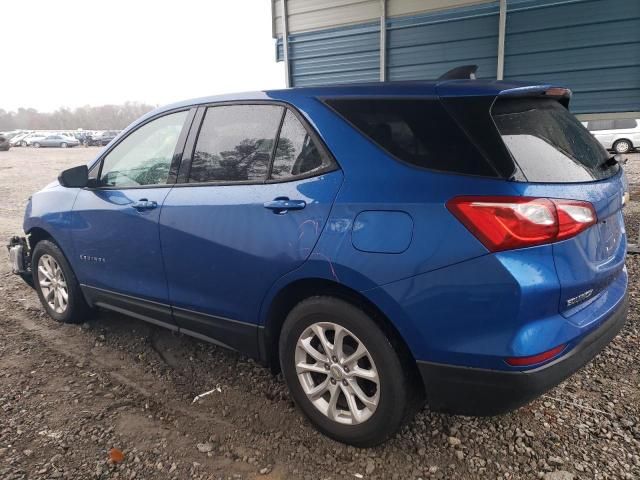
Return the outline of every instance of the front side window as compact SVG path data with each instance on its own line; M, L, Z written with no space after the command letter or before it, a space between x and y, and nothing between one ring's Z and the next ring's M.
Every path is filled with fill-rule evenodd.
M227 105L208 108L199 133L192 161L189 182L239 182L262 181L266 179L275 140L283 112L283 107L272 105Z
M170 168L177 142L187 116L188 111L182 111L164 116L148 123L139 128L125 138L104 158L99 185L109 187L134 187L150 185L167 184Z
M271 178L280 180L298 176L311 174L325 170L332 165L331 161L323 151L319 149L309 133L292 112L288 110L285 117L279 137L271 175Z

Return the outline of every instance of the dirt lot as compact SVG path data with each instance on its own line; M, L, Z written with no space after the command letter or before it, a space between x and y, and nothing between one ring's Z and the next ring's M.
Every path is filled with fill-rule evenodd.
M434 414L425 409L393 439L377 449L361 450L336 443L315 432L295 409L282 380L245 357L138 321L104 312L80 326L60 325L44 316L35 293L10 273L6 262L0 261L0 479L44 478L197 479L231 478L318 479L499 478L503 479L640 478L640 330L639 301L640 256L628 257L631 291L631 313L624 331L588 367L527 407L502 417L479 419ZM0 235L2 239L20 231L24 205L29 195L55 178L61 169L83 163L100 151L96 148L82 149L16 149L0 153ZM640 200L640 155L634 155L627 166L634 196ZM628 231L634 240L640 225L640 203L633 202L627 210ZM110 463L108 451L115 446L125 454L123 463ZM193 404L194 395L214 389L213 393Z

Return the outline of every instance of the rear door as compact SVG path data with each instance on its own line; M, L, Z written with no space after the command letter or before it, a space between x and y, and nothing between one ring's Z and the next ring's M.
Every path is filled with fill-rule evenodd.
M200 129L194 128L186 147L178 183L165 199L160 222L160 235L166 268L170 299L175 319L181 328L251 354L256 354L258 310L267 291L278 278L301 265L310 254L323 228L342 179L342 174L324 147L297 114L281 105L236 105L211 106L198 111L203 118Z
M567 109L555 100L538 98L504 98L497 100L492 110L492 116L504 142L521 172L522 182L514 182L523 195L588 201L593 205L597 215L597 224L573 238L553 245L554 259L561 287L560 311L569 317L595 299L617 280L621 278L626 252L626 239L622 210L626 183L622 169ZM589 322L589 317L580 317L582 322Z

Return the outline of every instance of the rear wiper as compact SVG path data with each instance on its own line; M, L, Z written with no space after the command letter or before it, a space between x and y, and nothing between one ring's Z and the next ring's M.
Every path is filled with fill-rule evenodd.
M604 170L608 168L617 164L625 165L627 162L626 158L621 161L616 158L617 154L609 158L599 166Z

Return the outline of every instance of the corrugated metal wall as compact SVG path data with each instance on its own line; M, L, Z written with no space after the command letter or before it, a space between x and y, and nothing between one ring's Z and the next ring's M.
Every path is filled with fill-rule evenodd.
M505 50L505 78L556 82L570 87L574 93L571 108L576 113L629 111L640 111L640 0L508 0L507 32Z
M381 0L287 0L287 5L289 25L288 29L290 33L298 33L342 26L371 22L379 18L381 14ZM421 13L474 4L485 3L491 0L387 0L387 16L400 16ZM272 23L274 37L282 36L282 21L281 17L282 7L281 0L272 0L272 6L273 14Z
M505 78L550 81L569 86L575 92L571 110L577 113L640 111L640 0L507 0L508 6L505 59ZM437 0L422 3L418 0L387 0L387 76L388 80L432 79L457 65L475 63L479 65L478 78L496 78L499 6L497 1L459 0ZM291 86L302 86L379 80L379 1L332 0L325 2L313 0L287 0L292 32L289 36L290 48ZM369 18L373 20L352 25L306 32L299 31L319 25L347 23L354 18ZM422 5L424 9L432 10L446 4L466 6L402 16L392 16L398 12L413 12ZM279 38L277 57L282 60L282 42ZM277 0L274 8L279 11L280 6ZM356 16L349 17L348 10Z
M495 78L497 63L498 29L499 6L497 1L486 4L453 9L443 12L424 14L406 17L390 18L387 22L387 80L433 79L450 69L463 64L479 64L478 78Z
M345 27L314 32L289 35L289 53L291 77L291 86L303 86L357 82L375 81L379 80L379 22L361 25ZM278 60L283 59L282 42L278 40Z

